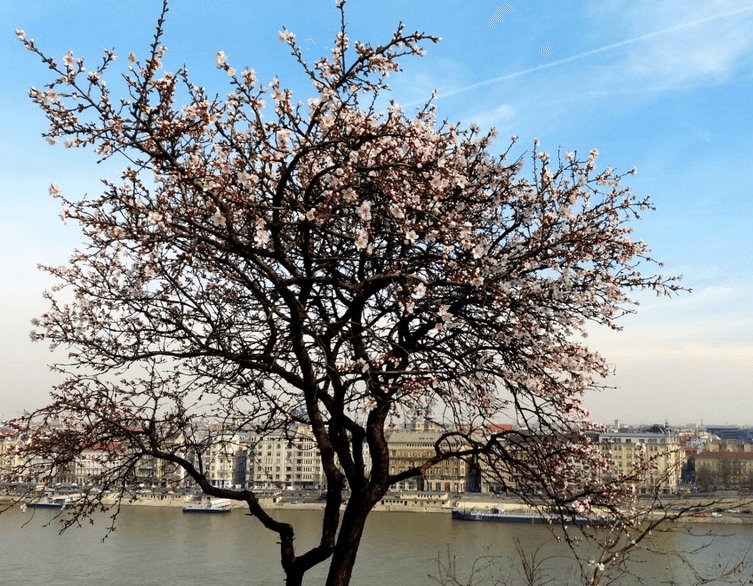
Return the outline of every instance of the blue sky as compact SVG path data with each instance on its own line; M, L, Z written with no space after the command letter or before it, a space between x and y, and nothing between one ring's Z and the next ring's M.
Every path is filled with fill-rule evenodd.
M626 318L619 334L592 329L588 342L616 366L617 375L607 382L617 388L587 397L595 421L753 424L753 410L749 406L753 360L753 186L753 0L592 0L580 2L411 0L371 2L352 0L346 5L350 37L377 44L391 34L398 22L444 37L441 44L429 46L427 57L403 61L404 73L392 77L392 97L403 106L422 102L436 87L440 117L497 129L500 136L519 135L519 155L538 137L545 151L599 149L601 166L640 170L630 183L638 194L651 194L658 209L635 226L636 236L647 241L670 274L681 274L693 292L671 300L640 296L639 314ZM95 166L91 152L49 146L40 136L46 122L25 94L31 86L41 87L49 78L46 68L15 39L14 29L21 28L49 55L59 57L72 48L77 56L97 60L104 48L114 48L123 63L129 51L144 55L152 36L161 1L104 2L92 0L5 0L0 7L0 230L0 419L43 405L53 379L45 366L52 358L44 345L29 342L30 320L46 308L40 294L52 283L35 268L38 263L61 264L79 241L75 226L61 224L57 203L47 196L47 185L57 182L69 197L99 192L99 178L117 176L118 165ZM194 82L223 94L227 91L225 74L214 67L214 53L223 49L234 67L250 66L267 82L275 75L304 102L310 89L276 34L284 26L294 32L311 61L327 51L340 24L333 0L225 0L174 0L166 22L167 68L187 65Z

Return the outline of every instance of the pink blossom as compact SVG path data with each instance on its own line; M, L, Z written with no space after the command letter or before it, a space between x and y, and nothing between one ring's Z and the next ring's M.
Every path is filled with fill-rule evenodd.
M75 60L73 56L73 52L69 51L63 58L63 62L69 69L73 68L74 64L75 64Z
M253 69L245 68L242 73L243 78L245 83L250 86L254 86L256 82L256 74Z
M226 219L219 208L216 208L213 214L210 219L213 224L218 227L224 227L226 224Z
M361 205L357 208L357 212L363 221L367 221L371 220L371 202L367 200L361 203Z
M278 38L280 42L292 42L295 38L295 34L289 31L285 30L278 32Z
M358 231L356 234L355 243L357 249L365 249L367 245L369 240L368 235L365 231Z
M404 211L403 210L401 206L397 204L392 204L389 209L390 213L396 218L401 219L405 217Z
M265 228L257 227L255 234L255 243L261 247L265 247L269 241L269 233Z

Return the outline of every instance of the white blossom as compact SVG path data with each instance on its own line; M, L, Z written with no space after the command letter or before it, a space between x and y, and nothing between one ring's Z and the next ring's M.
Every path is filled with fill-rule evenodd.
M255 234L255 241L258 246L264 247L268 244L269 240L269 232L265 229L261 227L257 227Z
M75 60L73 56L73 52L69 51L63 58L63 62L66 66L68 69L72 69L75 63Z
M368 234L364 231L358 231L356 234L355 243L357 249L364 249L367 247L369 238L368 239Z
M401 219L405 217L404 211L403 210L401 206L397 204L392 204L389 209L390 213L396 218Z
M216 208L213 214L210 219L213 224L218 227L222 227L226 226L226 219L219 208Z
M295 34L289 31L285 30L278 32L278 40L281 42L290 42L294 40L295 38Z
M357 209L358 214L363 221L367 221L371 220L371 202L365 199Z

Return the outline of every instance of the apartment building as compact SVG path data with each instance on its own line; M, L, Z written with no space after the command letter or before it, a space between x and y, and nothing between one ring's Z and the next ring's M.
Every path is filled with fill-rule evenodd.
M116 444L105 445L97 444L81 451L74 461L71 467L73 475L73 482L80 486L89 486L107 473L106 472L119 464L117 455L120 451L120 445Z
M249 442L249 434L237 431L229 433L221 431L212 430L204 440L206 448L202 456L201 466L211 485L221 488L238 488L247 486L247 469Z
M633 476L637 467L647 462L650 469L642 474L642 479L635 483L639 493L645 494L657 491L661 494L669 494L677 492L679 488L684 456L677 434L656 426L648 430L617 431L599 434L598 440L601 453L610 465L610 471L601 471L602 480L607 481L623 476Z
M299 425L292 429L281 430L272 434L250 435L248 439L248 485L260 488L276 488L319 489L326 485L317 445L309 425Z
M435 444L445 430L437 428L436 424L430 420L424 421L417 418L409 429L401 429L393 431L388 440L390 459L390 474L393 475L423 464L435 455ZM394 486L394 490L433 492L463 492L467 489L469 470L465 461L453 457L427 469L423 475L407 479Z

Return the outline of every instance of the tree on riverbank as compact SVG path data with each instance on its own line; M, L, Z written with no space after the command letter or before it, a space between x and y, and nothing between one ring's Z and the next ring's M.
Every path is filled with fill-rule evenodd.
M411 115L394 103L383 103L387 75L399 71L399 58L422 53L437 37L400 28L382 45L351 43L346 34L344 1L338 1L342 19L331 56L308 65L289 30L279 33L317 92L306 104L297 104L277 78L263 86L252 69L235 70L220 50L216 66L228 74L230 93L222 100L190 82L186 71L163 71L165 3L149 53L143 61L131 53L125 74L128 96L116 100L106 82L116 64L112 51L93 67L72 53L54 61L20 30L19 38L55 72L56 78L30 95L50 120L47 141L94 149L104 159L122 159L127 166L119 180L105 181L102 195L90 198L64 197L54 184L49 192L63 201L63 216L79 224L86 242L64 267L45 267L59 282L32 336L68 350L68 363L54 365L65 379L54 389L52 404L26 419L43 425L31 428L23 450L37 475L66 466L91 445L121 445L121 456L97 482L105 488L128 482L143 459L154 458L181 467L208 495L245 501L251 514L279 536L287 585L301 584L306 570L329 559L328 586L348 584L368 514L391 486L453 457L475 462L505 485L586 515L600 509L617 516L625 478L600 486L597 471L605 462L590 439L581 397L608 369L604 360L578 340L588 322L617 328L616 318L632 310L629 292L648 289L666 295L678 289L675 280L644 272L653 262L644 243L631 240L629 223L651 206L620 183L624 175L596 166L597 153L550 155L533 146L530 179L522 175L523 162L490 152L494 133L438 121L431 100ZM265 512L253 490L218 488L208 481L207 438L198 431L206 417L214 421L217 442L243 429L259 435L279 433L295 421L311 426L328 486L320 543L306 552L296 551L294 528ZM414 411L431 412L447 426L431 459L391 473L386 425ZM96 496L86 498L75 512L85 516L97 506ZM518 422L513 430L487 426L503 417Z

